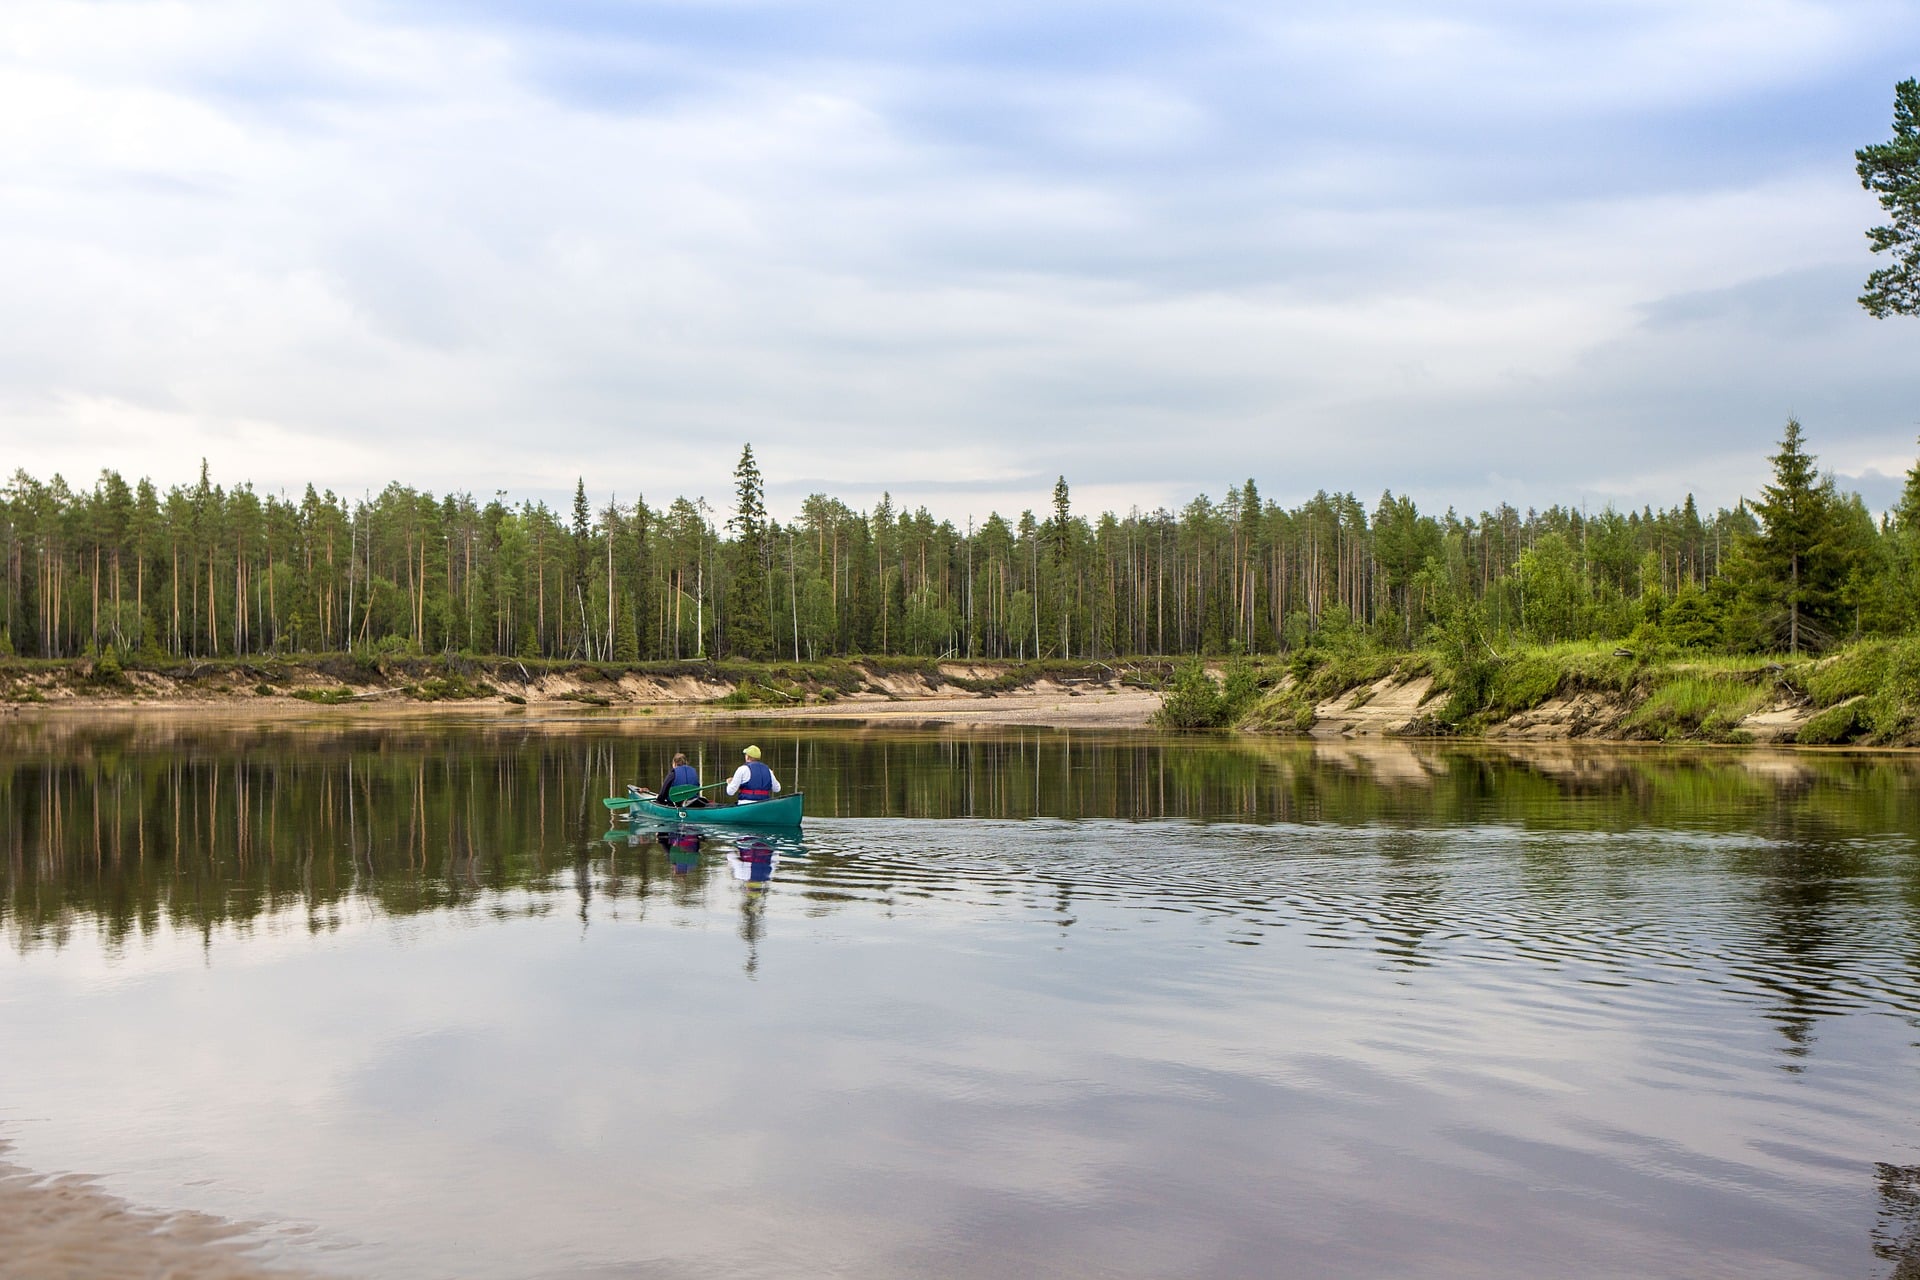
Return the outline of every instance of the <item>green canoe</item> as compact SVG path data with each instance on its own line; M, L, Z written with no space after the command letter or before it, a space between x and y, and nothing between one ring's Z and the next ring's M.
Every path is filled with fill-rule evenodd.
M626 810L631 817L644 817L667 822L690 822L715 825L796 828L802 821L803 793L797 792L790 795L753 803L684 808L635 797L609 797L603 803L612 811Z

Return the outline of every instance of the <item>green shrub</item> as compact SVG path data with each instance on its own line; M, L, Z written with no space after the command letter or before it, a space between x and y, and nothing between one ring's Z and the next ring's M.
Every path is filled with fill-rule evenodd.
M767 705L795 705L805 702L805 691L798 686L782 689L778 685L749 679L742 679L731 692L716 700L718 705L737 708Z
M1226 693L1198 659L1186 664L1178 671L1155 716L1155 722L1163 727L1178 729L1221 728L1231 723L1234 708Z
M1892 645L1885 642L1867 642L1855 646L1808 669L1804 679L1806 691L1816 704L1823 707L1835 705L1848 699L1878 692L1885 678Z
M1865 699L1854 699L1818 712L1802 726L1795 740L1801 744L1828 745L1853 741L1869 729L1868 708Z
M121 663L116 653L110 647L94 661L86 678L87 683L97 688L112 690L128 690L133 686L126 677Z
M292 697L322 705L338 705L352 700L354 696L353 689L343 687L316 689L297 689L290 692Z
M1649 662L1661 657L1668 647L1679 642L1670 639L1660 626L1648 621L1643 621L1636 625L1626 639L1619 647L1627 649L1639 662Z
M1261 694L1262 680L1259 670L1250 662L1240 658L1229 660L1226 667L1221 695L1224 712L1230 720L1235 719L1249 708Z
M450 673L444 676L430 678L415 685L406 686L405 691L408 696L418 701L465 700L492 697L498 691L483 682L471 680L457 673Z
M1909 735L1920 718L1920 638L1908 638L1887 647L1883 676L1870 699L1869 713L1872 729L1877 738L1889 741Z
M1215 700L1210 720L1191 727L1238 725L1242 728L1289 731L1311 725L1315 700L1297 679L1276 692L1277 668L1270 662L1236 656L1225 664L1222 681L1209 680ZM1196 713L1204 718L1207 711L1203 688L1194 680L1193 669L1200 666L1197 660L1176 668L1164 689L1163 708L1171 702L1184 719ZM1158 722L1171 725L1172 719L1163 719Z
M1438 649L1438 668L1433 689L1446 691L1448 700L1439 713L1438 721L1454 727L1482 711L1487 705L1499 665L1486 642L1479 610L1464 602L1457 602L1444 620L1431 628L1429 637Z

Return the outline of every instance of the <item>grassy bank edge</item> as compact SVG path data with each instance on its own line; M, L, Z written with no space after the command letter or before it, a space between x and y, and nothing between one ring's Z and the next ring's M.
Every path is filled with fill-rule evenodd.
M1920 746L1920 639L1861 641L1816 657L1675 652L1637 653L1605 641L1519 646L1474 655L1470 664L1436 651L1391 651L1364 647L1299 655L1289 663L1260 663L1260 695L1235 710L1234 725L1255 732L1306 732L1320 719L1317 709L1337 700L1350 709L1364 701L1375 685L1431 679L1417 714L1401 732L1410 735L1473 737L1552 702L1588 696L1601 709L1584 735L1604 740L1738 742L1754 740L1742 723L1763 712L1789 711L1804 719L1788 740L1807 745Z

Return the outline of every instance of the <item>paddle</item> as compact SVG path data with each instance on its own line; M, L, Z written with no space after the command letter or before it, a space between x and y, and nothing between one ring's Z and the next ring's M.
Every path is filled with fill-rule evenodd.
M610 797L603 799L603 804L610 809L629 806L640 800L647 800L656 803L667 803L658 799L657 793L644 791L625 797ZM701 792L727 785L726 780L700 786L697 790Z

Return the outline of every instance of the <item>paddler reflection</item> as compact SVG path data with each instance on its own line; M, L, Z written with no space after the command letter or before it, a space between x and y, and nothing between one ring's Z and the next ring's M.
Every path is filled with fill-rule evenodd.
M673 874L677 876L687 876L698 868L703 841L702 835L697 831L685 829L670 829L658 831L657 841L668 854Z
M750 888L763 890L771 879L777 864L777 854L772 844L760 836L740 836L726 856L729 868L736 880L747 882Z
M764 839L756 836L741 836L726 854L727 866L736 880L744 882L744 892L741 902L740 936L747 945L747 957L744 968L749 977L757 975L759 961L758 944L765 930L764 918L769 884L778 862L774 848Z
M759 944L766 928L765 919L771 881L783 857L805 854L806 849L799 839L772 834L743 834L734 838L725 856L729 871L742 886L740 909L740 936L747 945L745 971L750 977L757 975L759 963Z

